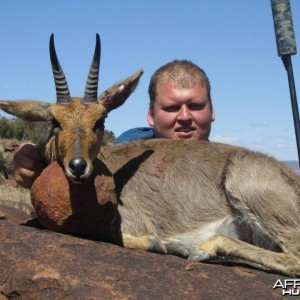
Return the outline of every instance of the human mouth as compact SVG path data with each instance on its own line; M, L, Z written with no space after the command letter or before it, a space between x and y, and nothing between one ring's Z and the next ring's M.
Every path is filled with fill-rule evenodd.
M185 132L186 133L191 131L191 129L189 128L180 128L175 131L180 132Z
M194 130L193 128L189 127L179 127L174 130L177 132L179 132L188 133Z
M189 138L193 136L194 130L192 128L188 127L179 127L181 128L178 128L174 131L177 133L178 137L183 138Z

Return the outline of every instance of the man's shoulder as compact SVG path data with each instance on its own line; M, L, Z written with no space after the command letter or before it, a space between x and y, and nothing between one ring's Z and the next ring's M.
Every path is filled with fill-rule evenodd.
M117 144L125 142L133 141L141 139L147 139L154 138L154 132L153 128L149 127L138 127L136 128L130 129L121 134L117 139L116 138L115 144Z

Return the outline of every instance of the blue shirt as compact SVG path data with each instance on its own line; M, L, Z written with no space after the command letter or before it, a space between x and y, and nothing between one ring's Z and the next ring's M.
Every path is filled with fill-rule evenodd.
M118 144L125 142L133 141L141 139L150 139L155 137L154 131L152 127L140 127L136 128L130 129L121 134L115 141L115 142L113 143Z

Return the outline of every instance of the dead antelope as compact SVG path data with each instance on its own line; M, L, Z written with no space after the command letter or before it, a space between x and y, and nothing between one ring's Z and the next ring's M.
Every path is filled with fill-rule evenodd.
M103 137L104 131L104 120L109 112L123 104L136 87L140 78L144 71L142 69L130 77L106 90L97 98L100 57L100 38L98 34L96 36L96 44L93 59L89 72L86 85L85 92L83 97L71 97L65 76L56 54L54 43L54 37L52 33L50 40L49 46L52 68L55 82L57 101L53 104L37 101L10 101L0 100L0 108L6 112L30 122L39 121L45 121L52 122L53 126L46 146L45 153L46 158L50 161L59 160L63 163L65 170L67 176L74 181L79 181L87 178L91 175L93 168L92 162L98 154Z
M207 261L220 257L226 257L278 272L290 276L300 276L300 179L290 168L265 155L229 145L203 141L162 140L156 139L123 144L104 148L96 159L103 130L103 121L107 112L116 107L128 96L137 82L141 72L123 83L105 92L96 100L98 61L99 55L95 54L84 98L70 98L66 82L54 51L54 47L50 45L50 49L58 99L57 103L52 105L32 102L20 102L0 101L0 107L11 114L29 120L52 120L53 124L52 134L46 147L49 157L63 162L66 176L78 182L88 178L91 173L92 161L99 159L109 168L114 175L116 192L120 203L118 209L121 220L121 230L124 246L183 256L195 261Z

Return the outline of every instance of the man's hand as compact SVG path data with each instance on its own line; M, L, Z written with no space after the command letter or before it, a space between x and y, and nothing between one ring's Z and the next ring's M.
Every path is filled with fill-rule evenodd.
M25 188L31 188L34 181L40 174L43 171L44 167L42 156L38 149L37 145L29 143L21 145L17 152L15 153L14 158L14 167L15 179L17 183L21 186Z

